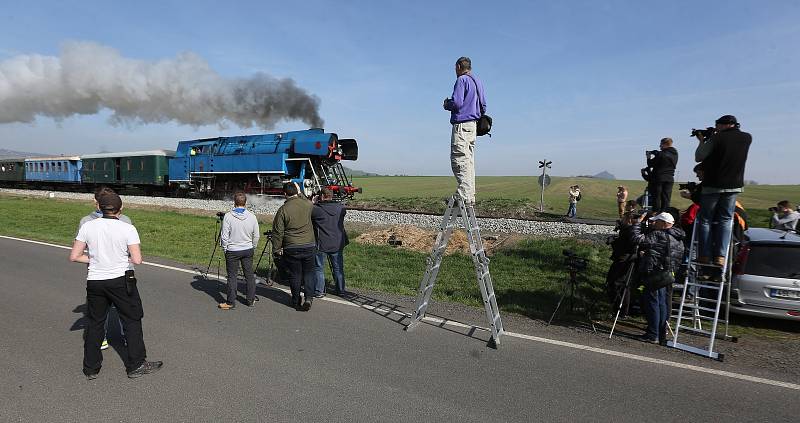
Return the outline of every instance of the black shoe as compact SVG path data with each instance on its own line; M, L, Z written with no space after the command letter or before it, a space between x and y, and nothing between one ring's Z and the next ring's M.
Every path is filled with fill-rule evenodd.
M658 341L657 339L649 336L650 335L644 334L639 336L636 339L643 342L652 343L657 343Z
M254 307L254 304L255 300L247 300L245 304L248 307Z
M137 378L142 376L148 374L154 373L161 369L163 365L163 361L145 361L136 369L128 372L127 375L130 378Z
M312 297L317 298L324 298L326 295L326 293L318 293L320 294L316 294Z
M303 304L301 308L302 311L309 311L312 305L312 301L310 300L306 300Z
M98 378L99 373L91 373L89 374L85 374L87 380L93 380L97 378Z

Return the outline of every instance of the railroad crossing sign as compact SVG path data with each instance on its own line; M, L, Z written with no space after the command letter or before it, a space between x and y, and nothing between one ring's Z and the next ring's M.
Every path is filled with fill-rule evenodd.
M543 187L545 187L549 186L551 182L551 178L550 175L549 175L544 174L539 176L538 181L539 185Z
M552 161L547 161L546 159L545 160L541 160L540 159L538 168L551 168Z

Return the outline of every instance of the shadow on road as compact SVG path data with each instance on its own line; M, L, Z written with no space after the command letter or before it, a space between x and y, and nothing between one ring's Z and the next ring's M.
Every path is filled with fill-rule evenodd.
M215 279L209 279L202 275L195 275L190 285L197 290L205 293L211 297L217 305L218 304L226 301L227 291L227 282L223 282ZM291 307L291 295L279 289L274 289L258 284L256 286L256 299L266 298L278 303ZM247 299L243 296L238 294L246 291L246 285L243 280L239 280L237 286L237 301L244 305Z
M410 313L404 310L402 306L386 301L361 294L350 293L343 298L359 306L396 323L404 329L407 328L410 322ZM473 325L461 322L430 313L426 313L426 317L438 320L438 322L432 322L424 319L422 323L477 340L488 341L489 335L487 331Z

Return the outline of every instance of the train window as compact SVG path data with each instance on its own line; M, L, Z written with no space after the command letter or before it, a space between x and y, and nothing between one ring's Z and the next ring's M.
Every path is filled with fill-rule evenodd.
M40 162L39 164L39 168L40 172L44 172L45 170L45 164L44 162Z
M129 158L126 162L127 171L131 171L131 161Z
M50 162L45 162L45 172L50 172Z
M143 171L145 170L145 166L144 159L141 159L140 162L140 170Z
M64 162L57 162L57 170L58 172L62 172L62 163Z
M103 164L103 170L105 171L107 170L107 166L108 162L106 161L104 161Z

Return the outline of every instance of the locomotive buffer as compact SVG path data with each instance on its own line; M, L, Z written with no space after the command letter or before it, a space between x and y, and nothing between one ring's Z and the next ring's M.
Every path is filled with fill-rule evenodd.
M467 233L469 244L478 282L484 302L491 337L487 345L495 349L499 343L499 338L504 332L489 269L489 260L484 249L483 244L473 206L465 204L463 199L456 193L450 198L430 256L427 260L427 267L420 286L414 312L409 323L405 330L411 330L422 321L428 307L436 280L447 245L457 220L459 216L463 218L463 225Z

